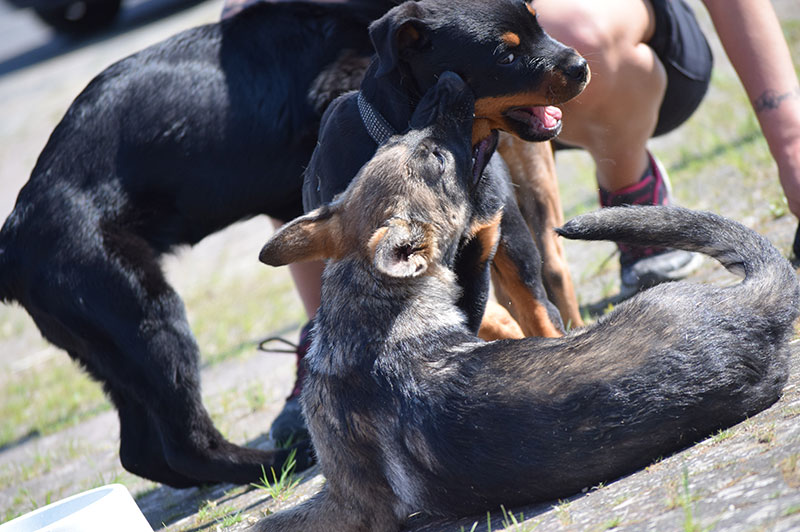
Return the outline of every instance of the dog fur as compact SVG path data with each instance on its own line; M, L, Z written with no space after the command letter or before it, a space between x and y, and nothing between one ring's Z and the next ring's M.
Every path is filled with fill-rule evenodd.
M0 234L0 300L18 302L27 310L46 339L69 353L100 381L119 413L121 428L120 459L126 470L178 488L216 482L250 483L261 476L261 466L281 465L288 451L262 451L240 448L226 441L213 425L201 402L198 363L198 348L185 317L183 303L163 275L158 258L182 245L190 245L234 222L262 213L285 221L302 214L302 171L314 148L322 110L340 93L357 87L372 51L366 27L395 3L353 0L347 5L298 3L256 4L228 20L188 30L118 62L101 73L78 96L51 135ZM298 468L308 464L308 452L298 452Z
M539 118L548 105L563 103L580 93L590 78L586 61L572 49L553 40L539 27L531 4L517 0L470 0L456 3L440 0L406 1L370 25L370 35L376 50L376 57L367 71L358 93L349 93L334 101L323 116L317 147L306 170L303 197L306 212L341 193L362 165L370 159L379 145L366 128L357 100L365 98L396 132L405 131L419 99L443 71L454 71L476 92L476 118L473 132L474 156L477 160L493 152L498 128L525 140L542 142L554 137L560 130L560 122L547 126ZM542 261L533 236L517 205L516 197L510 185L505 191L499 250L491 268L495 280L526 336L560 336L565 331L559 311L550 301L540 275ZM483 318L488 291L489 264L484 262L489 253L481 246L485 239L477 238L462 243L456 269L463 292L459 306L467 313L471 328L477 330ZM509 170L499 156L493 157L486 171L503 174L510 183ZM550 231L553 225L532 227L534 234Z
M502 209L491 174L472 180L470 92L458 77L448 73L425 95L435 112L416 117L415 123L428 126L389 140L336 200L282 227L262 249L260 260L272 265L329 257L324 276L322 303L315 326L302 402L320 464L327 481L318 495L294 508L266 517L255 529L275 532L329 530L398 531L410 513L456 516L572 495L587 487L624 475L766 408L778 399L788 375L788 345L800 302L800 287L792 267L768 241L745 227L716 215L672 207L609 208L573 219L558 231L567 238L604 239L705 252L745 279L734 286L720 287L678 282L657 286L630 299L590 326L557 339L535 338L481 342L468 327L468 318L456 304L460 291L453 268L459 241L500 223L485 207L491 202Z

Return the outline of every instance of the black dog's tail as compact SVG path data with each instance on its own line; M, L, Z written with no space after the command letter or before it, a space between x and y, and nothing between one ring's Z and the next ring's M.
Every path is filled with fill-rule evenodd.
M794 271L790 264L771 243L755 232L733 221L711 213L694 211L678 207L654 206L605 208L595 212L577 217L556 230L562 236L573 239L594 240L608 240L632 244L674 248L704 253L717 260L730 271L744 276L745 280L741 285L750 301L757 301L774 312L794 320L799 312L800 300L800 286Z

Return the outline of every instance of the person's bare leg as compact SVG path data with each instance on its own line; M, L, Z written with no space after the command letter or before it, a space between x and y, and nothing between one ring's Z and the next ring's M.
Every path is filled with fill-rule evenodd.
M537 0L536 7L542 26L552 37L574 48L586 58L592 70L592 80L582 94L564 106L563 130L559 137L560 141L586 149L595 160L598 184L611 192L637 183L649 165L646 145L655 128L666 85L664 68L650 47L646 45L654 30L654 17L651 4L646 0Z
M578 50L587 60L592 70L592 80L582 94L564 106L563 130L558 140L586 149L594 159L602 206L632 204L661 204L669 202L666 175L647 151L647 142L655 130L667 83L665 67L647 44L655 30L655 16L650 0L537 0L537 10L543 27L553 37ZM701 257L684 251L619 244L621 275L620 295L624 298L655 284L684 277L698 266Z
M320 304L321 296L321 278L325 263L322 261L314 261L310 262L295 263L289 265L289 270L296 288L309 320L313 319Z
M313 261L289 264L289 270L296 289L306 312L309 322L301 331L297 349L298 362L296 382L282 410L273 422L270 428L270 434L273 440L279 443L285 443L289 441L297 441L308 438L307 428L302 414L299 398L305 373L302 360L306 353L310 343L310 323L313 319L319 307L321 299L322 274L324 267L324 261ZM277 228L284 223L276 219L271 219L273 226Z

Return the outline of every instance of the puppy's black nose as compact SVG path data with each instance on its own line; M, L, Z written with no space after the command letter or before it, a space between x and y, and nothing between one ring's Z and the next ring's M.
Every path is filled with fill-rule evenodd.
M571 80L579 83L583 83L587 81L589 71L587 61L582 57L576 55L575 59L566 63L562 68L565 76Z

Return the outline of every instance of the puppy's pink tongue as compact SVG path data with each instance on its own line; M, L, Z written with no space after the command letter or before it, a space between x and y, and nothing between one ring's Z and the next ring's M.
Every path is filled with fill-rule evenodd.
M532 113L542 124L545 128L550 129L557 127L562 117L562 112L558 107L552 106L539 106L531 108Z

